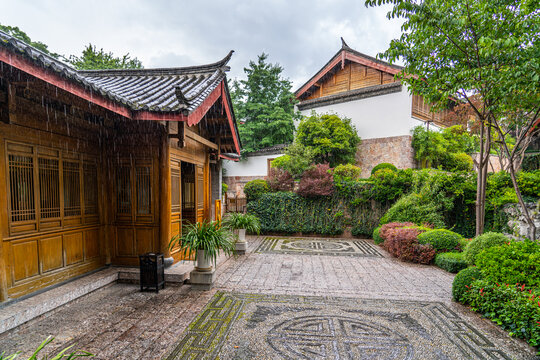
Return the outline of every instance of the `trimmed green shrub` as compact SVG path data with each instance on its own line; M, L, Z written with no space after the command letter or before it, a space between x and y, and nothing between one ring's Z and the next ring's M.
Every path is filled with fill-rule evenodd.
M503 245L511 240L501 233L487 232L475 238L468 244L464 250L464 256L467 261L470 265L476 265L476 258L481 251L489 248L494 246Z
M400 198L388 211L381 219L380 225L392 222L411 222L418 224L428 223L433 225L436 227L444 227L445 225L443 216L440 210L440 205L425 195L420 193L411 193Z
M381 163L377 165L371 170L371 175L373 175L378 171L382 169L388 169L394 172L398 171L397 167L390 163Z
M436 254L435 261L435 265L449 272L453 273L457 273L462 270L468 267L468 264L464 258L462 253L456 252L447 252L443 253Z
M540 343L540 304L538 304L538 300L540 293L539 289L528 289L523 285L519 284L515 285L507 285L495 284L485 280L476 281L470 285L469 291L465 292L463 296L463 302L470 305L473 310L482 314L509 332L509 335L524 339L532 346L538 347Z
M457 241L459 242L459 247L461 252L464 251L464 250L468 244L473 240L469 238L461 238Z
M472 283L477 280L481 280L483 277L481 271L476 267L468 267L458 272L453 281L452 288L452 295L454 300L459 302L463 302L464 296L469 289Z
M244 193L246 196L247 201L252 201L257 199L264 194L269 192L269 188L268 184L265 180L258 179L247 182L244 188Z
M377 227L373 232L372 237L374 241L375 244L380 244L384 242L384 239L381 238L379 234L381 229L381 227Z
M476 260L477 267L481 270L487 280L493 282L513 284L526 284L526 286L540 288L540 243L527 240L523 241L514 241L497 246L491 247L482 251L477 255Z
M449 153L442 166L447 170L452 171L469 171L473 170L474 164L473 160L471 156L467 154L462 152L456 153Z
M264 194L256 200L248 202L247 207L247 212L256 215L260 220L262 233L296 233L330 235L337 235L343 233L345 218L345 206L335 197L304 198L292 192L277 192Z
M449 230L443 229L437 229L433 230L427 231L418 236L418 240L420 244L430 244L439 252L451 251L456 250L459 246L459 240L462 236Z
M346 165L341 164L334 168L333 173L334 181L348 181L355 180L360 178L361 172L361 168L351 164L344 164Z

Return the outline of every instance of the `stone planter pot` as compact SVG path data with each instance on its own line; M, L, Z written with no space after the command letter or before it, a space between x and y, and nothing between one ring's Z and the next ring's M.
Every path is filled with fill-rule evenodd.
M195 269L196 270L200 272L208 272L212 271L212 261L210 257L206 256L204 250L197 250L197 260L196 264Z
M247 247L247 242L245 236L246 230L244 229L235 229L234 232L236 238L235 245L235 253L238 255L242 255L246 253Z
M246 242L246 229L238 229L237 231L238 237L238 241L241 242Z

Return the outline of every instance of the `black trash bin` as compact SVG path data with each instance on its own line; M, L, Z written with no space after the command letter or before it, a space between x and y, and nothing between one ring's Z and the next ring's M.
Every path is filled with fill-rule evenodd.
M140 265L140 283L141 291L150 290L154 290L158 293L161 286L162 290L165 286L164 269L164 254L148 253L142 254L144 255L139 255Z

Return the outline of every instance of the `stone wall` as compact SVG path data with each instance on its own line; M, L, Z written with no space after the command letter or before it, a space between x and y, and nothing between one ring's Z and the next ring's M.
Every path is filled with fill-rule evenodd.
M509 204L504 206L504 211L508 216L508 225L511 230L513 236L520 237L529 237L529 226L522 212L521 206L518 204ZM527 203L526 205L534 223L536 228L536 239L540 239L540 201L536 203Z
M400 136L371 139L363 139L356 156L356 160L357 166L361 167L362 171L362 177L369 177L373 167L380 163L386 162L394 164L398 168L403 169L416 167L416 162L414 158L414 151L411 144L412 136L411 135Z

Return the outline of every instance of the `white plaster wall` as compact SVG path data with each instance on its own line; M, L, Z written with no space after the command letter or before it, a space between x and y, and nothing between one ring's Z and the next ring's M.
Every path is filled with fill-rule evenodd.
M302 115L309 116L313 110L318 113L334 113L341 117L346 117L350 118L355 126L360 137L364 139L382 138L395 136L410 135L410 130L416 126L425 124L425 122L416 119L411 116L412 104L412 97L405 88L400 92L377 96L336 104L322 106L315 108L300 111Z
M225 176L267 176L268 169L267 162L268 159L274 159L284 154L276 154L274 155L248 156L246 160L241 160L237 162L227 160L223 160L223 165L226 170Z

